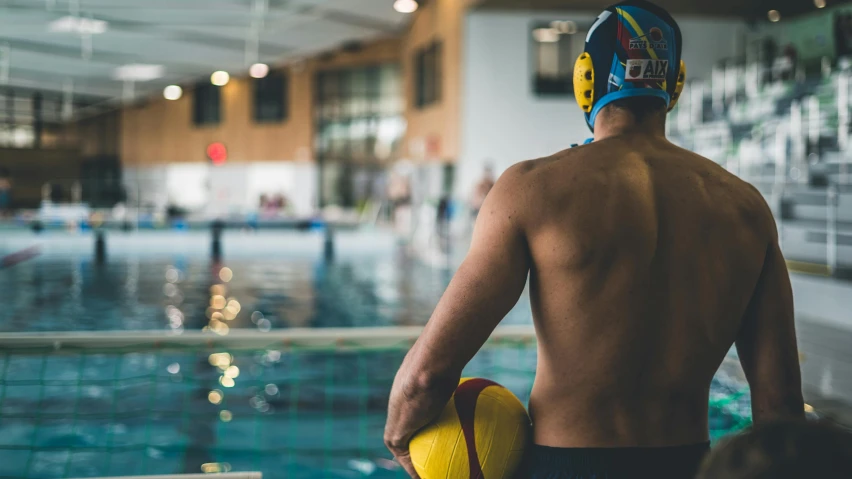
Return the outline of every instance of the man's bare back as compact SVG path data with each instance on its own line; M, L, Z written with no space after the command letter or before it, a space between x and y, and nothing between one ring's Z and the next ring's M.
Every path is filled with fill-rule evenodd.
M517 195L531 260L530 295L539 343L539 364L530 404L537 444L562 447L629 446L661 446L697 443L708 440L707 419L708 395L711 379L739 332L769 252L776 248L774 222L759 192L714 163L663 140L635 135L612 138L521 164L515 168Z
M803 408L790 283L771 213L759 192L712 162L669 143L661 133L661 120L651 130L632 127L626 133L614 115L611 129L600 128L601 140L545 158L521 163L504 172L488 196L477 220L470 250L422 333L398 372L390 398L386 443L410 473L414 470L407 456L407 438L437 414L452 394L462 370L521 295L529 277L530 295L539 348L537 375L529 404L534 434L526 468L536 479L560 471L586 478L632 464L647 475L655 463L668 465L657 477L690 477L707 449L709 388L713 375L734 342L751 388L753 418L757 424L776 417L802 417ZM569 464L584 464L599 459L587 473L570 470ZM589 452L590 448L606 448L607 453Z

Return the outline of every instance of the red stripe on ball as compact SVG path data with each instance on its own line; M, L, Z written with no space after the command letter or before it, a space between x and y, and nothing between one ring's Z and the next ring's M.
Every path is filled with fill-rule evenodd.
M454 396L454 402L463 432L467 448L470 472L470 479L484 479L484 477L476 450L474 425L476 404L480 393L486 388L490 386L498 386L500 385L490 380L479 378L475 378L467 381L458 386Z

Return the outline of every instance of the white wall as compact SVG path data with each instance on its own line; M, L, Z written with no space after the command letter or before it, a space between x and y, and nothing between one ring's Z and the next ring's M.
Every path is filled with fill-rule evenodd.
M172 204L186 209L193 213L213 218L257 211L261 194L272 196L282 193L289 202L290 212L296 216L305 217L311 216L317 209L317 168L315 163L295 162L255 162L251 163L233 164L215 167L205 163L179 163L147 167L133 167L124 169L124 182L128 195L128 206L161 211Z
M573 20L582 26L592 23L596 14L574 14L562 12L513 12L471 11L466 18L463 52L462 141L456 186L456 194L466 199L472 186L482 175L484 163L490 159L499 173L518 161L550 155L591 136L573 96L556 99L538 97L532 93L530 26L536 21ZM690 78L709 78L713 63L736 54L745 27L742 22L735 21L677 18L684 35L683 55Z

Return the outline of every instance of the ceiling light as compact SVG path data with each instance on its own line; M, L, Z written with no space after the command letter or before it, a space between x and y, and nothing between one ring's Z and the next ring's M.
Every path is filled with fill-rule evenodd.
M49 23L48 27L50 32L63 33L92 34L104 34L107 30L108 22L101 20L97 20L90 18L71 16L65 16Z
M418 9L418 5L417 1L413 0L395 0L393 6L394 10L400 13L412 13Z
M814 5L818 8L820 9L825 7L826 5L826 0L814 0Z
M165 68L161 65L137 64L130 64L115 68L113 74L113 78L117 80L132 81L138 81L143 82L161 78L164 74Z
M768 18L770 22L776 22L780 21L781 17L781 15L779 11L775 10L770 10L768 13Z
M261 63L255 63L249 68L249 73L252 78L260 79L266 77L269 71L268 65Z
M553 43L558 42L560 33L556 29L550 28L536 28L532 33L535 40L542 43Z
M213 85L218 86L225 86L229 82L230 78L229 74L224 71L216 71L211 75L210 80Z
M182 95L182 88L177 85L170 85L164 88L163 94L165 99L174 101L180 99Z

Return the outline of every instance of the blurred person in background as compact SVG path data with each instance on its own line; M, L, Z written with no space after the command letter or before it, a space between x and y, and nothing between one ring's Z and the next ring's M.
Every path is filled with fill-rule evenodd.
M406 234L410 232L411 228L411 186L410 181L407 175L396 171L392 171L390 177L387 194L390 206L392 221L397 232L401 234Z
M489 163L483 170L483 174L481 178L474 188L472 195L470 204L472 215L475 219L478 216L479 212L483 205L488 194L495 185L495 178L493 168Z
M57 204L61 203L63 200L63 191L62 186L56 183L49 182L42 185L42 201Z
M520 477L535 479L681 479L694 477L709 448L709 395L712 379L734 343L750 387L753 419L758 425L782 418L804 419L791 285L772 214L760 192L715 162L672 144L665 136L666 114L675 104L686 81L686 67L681 61L682 40L679 26L667 12L647 1L631 0L606 8L590 29L574 75L575 95L594 136L593 142L509 167L484 200L469 250L422 333L402 364L391 389L384 443L408 472L416 475L408 451L411 436L438 415L457 388L462 371L521 296L529 279L529 295L538 344L537 368L529 402L533 443L527 447Z
M260 197L259 206L259 212L262 217L270 218L279 216L284 212L285 212L289 205L286 198L283 194L279 193L271 197L266 194L262 194Z
M798 52L793 44L787 44L784 48L782 54L782 59L780 73L782 81L789 81L795 79L797 67L798 56Z
M852 432L840 428L827 422L782 421L762 425L724 440L705 460L697 479L804 479L808 478L831 479L852 478Z
M284 194L280 193L274 195L272 199L272 204L275 211L276 215L279 215L285 212L289 208L289 203L286 198Z
M0 216L4 216L10 213L11 203L11 192L12 184L11 175L8 169L4 168L0 168Z

